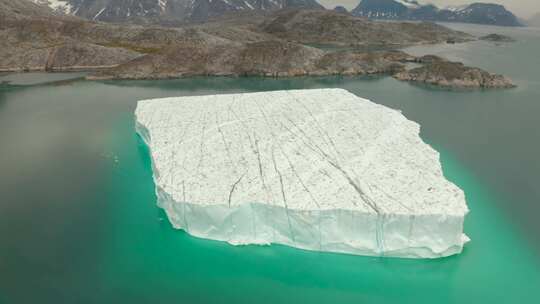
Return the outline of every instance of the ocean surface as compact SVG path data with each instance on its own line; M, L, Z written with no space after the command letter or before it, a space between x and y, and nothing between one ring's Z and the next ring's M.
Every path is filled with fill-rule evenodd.
M514 29L465 25L450 25L473 34L504 33L517 39L517 43L501 44L486 42L412 48L406 51L416 54L433 53L510 76L519 85L515 90L459 91L412 85L386 77L334 77L279 79L249 78L196 78L161 81L122 81L96 82L82 80L80 74L48 74L0 75L0 243L0 303L363 303L540 303L540 165L540 30L527 28ZM172 228L163 212L157 207L148 150L134 131L134 111L137 100L156 97L324 87L340 87L384 105L401 110L405 116L421 124L421 137L440 151L445 175L464 190L471 210L466 220L465 231L472 239L461 255L435 260L390 259L303 251L279 245L235 247L224 243L195 238Z

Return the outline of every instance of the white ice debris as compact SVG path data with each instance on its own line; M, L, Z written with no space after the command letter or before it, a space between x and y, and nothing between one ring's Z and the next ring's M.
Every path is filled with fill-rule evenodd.
M443 177L438 153L419 138L419 125L406 119L400 112L358 97L343 89L318 89L170 98L139 101L135 114L137 131L149 147L159 207L165 210L172 225L195 236L237 244L264 244L277 243L305 249L366 255L420 258L435 258L460 253L467 238L463 233L464 218L468 211L463 191Z

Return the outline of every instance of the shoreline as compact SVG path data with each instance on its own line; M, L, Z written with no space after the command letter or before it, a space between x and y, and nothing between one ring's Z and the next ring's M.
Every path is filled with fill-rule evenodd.
M57 67L46 68L44 67L27 67L23 68L17 67L4 67L0 68L0 73L7 73L5 74L14 73L18 73L41 72L45 73L66 72L90 72L104 70L117 67L120 65L118 64L114 65L90 66L79 66Z

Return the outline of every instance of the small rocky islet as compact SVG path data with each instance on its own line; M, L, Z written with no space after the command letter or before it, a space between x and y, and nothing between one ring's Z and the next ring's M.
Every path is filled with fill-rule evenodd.
M418 58L418 62L423 64L422 66L396 73L393 77L399 80L450 88L513 88L515 86L509 78L502 75L490 73L478 68L465 66L463 63L449 61L433 55L429 55Z
M479 40L481 40L493 42L503 42L510 43L508 42L513 42L517 41L513 38L512 37L500 34L493 33L483 36L479 37Z
M278 77L339 75L391 75L400 80L428 83L441 86L476 88L505 88L514 86L508 78L440 59L435 63L427 63L425 59L412 56L396 49L408 46L442 43L450 40L459 43L475 40L473 36L432 23L388 22L373 21L329 10L288 9L268 14L237 18L219 19L200 24L189 24L177 27L143 26L94 22L71 16L58 16L46 8L24 0L0 0L0 71L60 71L91 70L90 79L162 79L195 76L255 76ZM315 44L332 46L336 49L325 50L309 46ZM421 67L407 70L408 62L421 63Z

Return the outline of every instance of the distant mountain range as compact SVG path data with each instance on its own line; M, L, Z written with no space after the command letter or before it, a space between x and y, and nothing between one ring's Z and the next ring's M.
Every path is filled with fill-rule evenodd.
M258 11L272 11L291 8L324 9L316 0L31 0L37 4L47 5L57 12L78 16L91 20L111 22L141 22L145 23L206 21L210 18L220 16L228 13ZM357 7L351 11L351 15L377 19L455 22L474 23L507 26L518 26L522 25L516 16L501 5L486 3L477 3L456 7L439 8L431 4L422 4L414 0L361 0ZM342 13L346 12L345 8L338 6L335 10Z
M360 16L375 19L404 20L438 21L443 22L452 22L473 23L504 26L522 26L517 17L502 5L487 3L475 3L468 5L453 7L439 8L432 4L428 4L424 5L414 0L362 0L357 7L350 12L355 16Z
M74 15L92 20L112 22L119 22L144 20L148 21L157 20L198 21L204 21L209 18L222 15L231 12L254 11L270 11L287 8L296 8L325 9L315 0L33 0L35 3L47 5L58 12Z

